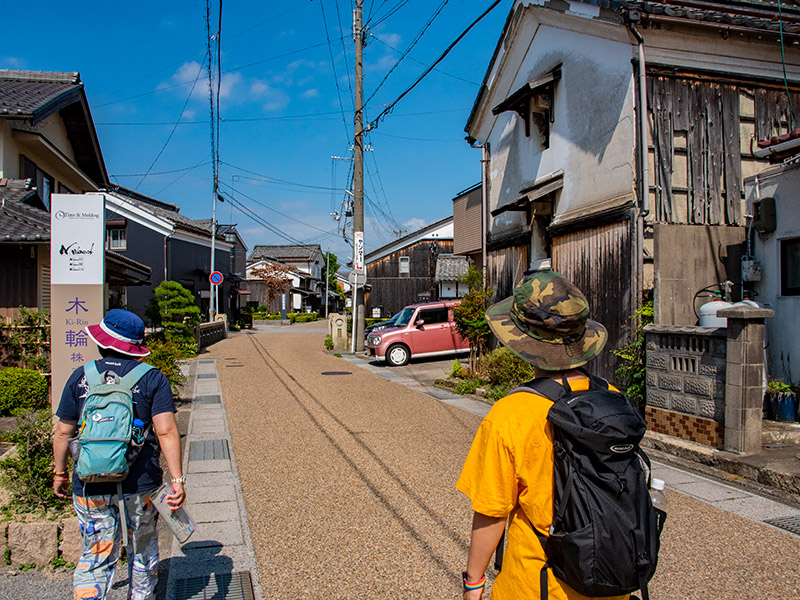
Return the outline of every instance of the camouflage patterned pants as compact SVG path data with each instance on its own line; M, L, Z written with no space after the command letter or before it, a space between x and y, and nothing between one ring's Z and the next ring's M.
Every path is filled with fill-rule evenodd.
M73 496L73 504L78 517L83 541L83 551L74 574L74 599L79 600L104 600L112 583L121 545L121 531L119 525L119 506L117 497L108 495L83 497ZM129 600L154 600L157 580L158 553L157 512L150 501L149 492L124 496L128 534L128 545L126 549L130 585Z

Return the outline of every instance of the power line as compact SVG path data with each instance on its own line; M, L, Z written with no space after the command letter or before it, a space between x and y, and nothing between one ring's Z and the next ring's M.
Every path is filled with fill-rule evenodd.
M315 230L324 232L325 230L309 224L302 220L293 217L275 209L252 197L236 189L236 194L244 197L258 205L279 215L290 220L298 223ZM220 183L227 188L232 188L232 186L224 182ZM227 196L231 196L231 192L227 192Z
M345 136L348 141L350 140L348 124L345 114L344 104L342 100L341 90L332 49L332 45L328 29L327 19L326 17L324 5L324 0L320 0L320 5L328 48L337 92L338 100L340 106L342 119L345 131Z
M303 243L293 238L268 222L256 213L231 196L227 196L225 201L230 201L237 210L247 216L254 221L276 235L295 245L300 245Z
M396 69L421 39L431 25L450 0L443 0L416 36L412 40L406 50L402 52L394 64L389 70L370 95L363 104L368 105L390 76Z
M479 87L481 84L440 69L433 69L438 73L469 84ZM376 36L372 34L368 34L375 40L390 49L400 54L402 51ZM407 59L420 65L426 67L430 65L421 61L410 56L406 56Z
M392 16L407 4L409 0L402 0L396 5L391 9L382 17L373 23L369 20L364 24L373 26L371 27L376 27L385 21ZM376 18L381 9L380 8L376 11L375 16Z
M190 169L187 170L182 174L174 180L165 186L158 190L154 195L157 196L170 187L179 181L195 168L209 164L208 162L201 162L196 165Z
M495 0L487 9L464 30L445 50L439 58L429 67L394 101L386 108L367 126L367 130L376 128L381 120L409 93L432 71L434 67L440 63L470 30L495 8L499 5L502 0Z
M202 66L200 67L193 83L189 93L183 105L179 114L178 120L174 125L162 147L152 162L135 187L134 191L138 190L144 180L148 175L158 160L166 149L174 134L177 128L180 118L183 114L194 92L197 83L202 73Z
M158 172L151 172L148 174L155 176L159 175L172 174L180 172L190 171L201 166L205 166L209 162L202 162L190 167ZM147 174L139 173L135 173L131 174L113 174L113 176L117 178L134 177L141 177Z
M314 189L317 189L330 191L331 187L300 183L279 179L243 168L225 161L220 161L220 163L238 171L239 171L262 178L266 182L272 182ZM341 188L333 188L338 190Z
M321 42L292 51L229 69L223 72L226 74L242 70L257 65L302 53L317 48L324 46L326 42ZM191 84L191 80L188 80L169 85L161 86L156 89L117 100L95 105L94 108L98 108L124 102L168 90Z
M191 56L176 62L172 63L141 78L127 84L122 87L115 90L108 95L112 96L117 93L127 89L135 85L171 69L192 59L200 53L200 51ZM228 37L228 39L233 39L238 37L269 22L273 21L284 15L303 7L303 5L297 5L287 10L236 33ZM105 106L103 104L95 106ZM309 3L314 0L308 0Z

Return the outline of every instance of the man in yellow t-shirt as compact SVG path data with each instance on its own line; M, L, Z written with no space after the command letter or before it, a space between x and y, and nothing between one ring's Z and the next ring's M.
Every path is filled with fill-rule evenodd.
M492 600L534 600L540 598L540 573L547 557L532 527L546 536L553 521L553 429L546 417L553 402L535 393L520 392L510 394L496 403L479 427L456 487L470 498L474 514L470 547L464 579L464 600L480 600L483 593L484 573L508 520L508 536L502 571L494 581ZM531 275L515 288L513 296L490 307L486 314L489 325L499 342L536 368L536 377L549 377L560 383L565 375L572 389L576 391L588 390L589 380L577 368L599 355L607 339L607 331L600 323L588 319L588 304L581 291L557 272L543 271ZM583 600L587 598L552 575L546 580L550 600ZM629 598L628 594L605 599L620 600Z

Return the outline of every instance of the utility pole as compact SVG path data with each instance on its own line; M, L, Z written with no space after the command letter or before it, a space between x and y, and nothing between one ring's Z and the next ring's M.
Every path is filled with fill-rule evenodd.
M353 191L354 203L353 228L354 247L353 264L354 270L365 272L363 261L364 202L363 173L363 45L362 12L363 0L356 0L353 15L353 34L355 45L355 74L354 159L354 187ZM356 279L353 298L354 320L352 334L354 338L353 348L357 353L364 350L365 307L363 286L359 286Z

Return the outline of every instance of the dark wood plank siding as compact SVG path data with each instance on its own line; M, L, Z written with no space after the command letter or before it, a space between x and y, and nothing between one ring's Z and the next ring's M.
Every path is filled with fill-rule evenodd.
M37 286L38 270L37 266L36 247L29 245L17 245L5 244L0 247L0 316L13 318L18 312L18 306L34 309L38 309Z
M497 302L512 295L515 286L521 282L529 266L529 245L523 246L513 246L489 251L487 258L487 280L495 291L492 301Z
M633 276L633 234L631 221L625 220L620 222L553 237L553 268L572 281L585 295L590 307L590 316L608 328L609 336L605 351L597 359L590 362L586 367L593 373L612 380L617 361L611 350L621 347L628 341L631 323L630 316L634 310L631 284Z
M396 313L405 306L419 302L426 298L431 301L437 300L435 280L436 260L439 254L451 254L453 250L453 240L423 240L367 264L367 282L371 290L366 302L367 317L371 317L373 308L382 308L382 314L386 316ZM399 273L401 255L409 257L409 275L401 277Z

